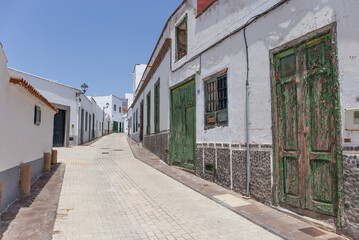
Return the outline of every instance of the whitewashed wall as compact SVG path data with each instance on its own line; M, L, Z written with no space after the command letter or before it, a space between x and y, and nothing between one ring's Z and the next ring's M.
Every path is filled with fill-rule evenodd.
M173 72L169 82L171 87L196 73L196 88L201 91L197 96L197 123L197 142L245 142L245 77L246 73L244 39L242 31L238 32L196 58L191 58L242 25L254 15L263 11L278 1L244 1L240 4L236 1L218 1L199 17L195 19L196 11L196 1L190 0L175 15L172 21L171 35L174 40L175 33L174 25L186 12L188 16L188 55L176 63L172 54ZM247 36L249 47L250 70L249 74L250 88L250 142L265 143L272 143L271 124L270 74L269 51L288 42L336 21L337 23L339 70L340 74L343 130L343 137L351 137L353 144L359 144L359 131L344 131L344 109L348 107L358 107L359 69L357 68L359 60L359 43L354 40L359 38L358 14L359 2L354 0L343 1L328 0L290 1L247 27ZM229 122L228 127L219 127L204 131L204 100L202 79L224 69L228 67L228 92ZM189 58L193 61L185 63ZM175 49L174 41L171 48Z
M92 108L90 100L85 96L83 94L79 97L80 101L76 98L76 93L82 92L81 90L50 80L37 76L17 70L12 68L8 68L9 73L18 76L27 80L31 84L46 98L52 103L70 107L70 116L69 137L73 137L73 141L69 141L69 145L77 145L80 141L80 137L79 133L81 129L79 125L80 118L79 111L79 107L83 109L88 112L91 112L91 108ZM86 132L83 136L87 136Z
M8 169L23 163L35 160L43 157L43 152L50 152L52 148L53 118L55 112L41 101L32 95L26 90L20 86L15 84L9 83L10 78L6 66L6 57L1 48L0 50L0 111L4 114L0 114L1 129L0 142L0 171ZM41 108L41 124L38 126L34 124L34 110L35 104Z
M170 126L170 93L169 89L170 67L170 51L168 50L159 66L156 70L153 76L143 92L141 96L145 99L144 104L144 135L147 135L147 94L151 91L151 101L150 108L151 106L150 124L151 134L155 132L154 113L155 113L154 108L155 103L154 100L154 86L160 79L160 132L164 131L169 130ZM139 101L135 104L139 106Z

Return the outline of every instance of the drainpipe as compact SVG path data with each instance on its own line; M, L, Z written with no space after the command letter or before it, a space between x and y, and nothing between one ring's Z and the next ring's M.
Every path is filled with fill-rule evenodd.
M290 1L288 0L282 0L277 3L267 10L249 19L243 27L243 33L245 45L246 55L246 63L247 67L246 72L246 128L247 158L247 179L246 194L248 198L249 196L250 190L249 192L250 180L251 176L250 171L250 158L249 137L249 77L248 79L249 73L249 62L248 45L246 35L246 27L261 17L274 10L286 2Z
M250 168L250 156L249 137L249 76L249 61L248 46L246 36L246 27L248 23L248 21L243 30L244 38L245 43L247 68L246 71L246 108L245 106L246 112L246 141L247 147L246 145L247 151L247 175L246 192L246 196L249 197L250 177L251 179Z

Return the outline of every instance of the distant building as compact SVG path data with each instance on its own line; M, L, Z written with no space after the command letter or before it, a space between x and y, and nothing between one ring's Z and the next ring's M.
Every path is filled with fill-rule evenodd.
M42 173L44 164L44 152L50 153L52 149L52 144L54 116L58 111L54 105L53 105L33 86L25 79L20 76L10 75L6 67L7 60L0 43L0 124L0 181L2 185L0 197L1 197L1 211L7 208L10 204L16 200L19 190L19 174L21 164L30 164L31 183L35 182Z
M114 95L111 95L107 96L99 96L93 97L96 101L97 104L100 108L104 109L105 114L109 115L109 119L105 122L104 123L104 134L115 133L124 132L124 122L125 122L122 116L123 115L122 111L123 103L127 101L118 97ZM108 103L108 108L107 106Z
M9 73L13 74L25 79L39 90L40 93L44 96L55 106L59 109L59 112L55 115L53 133L53 147L71 146L85 143L98 137L102 136L102 127L103 119L102 108L98 106L95 100L90 97L85 96L83 92L79 89L51 80L18 70L12 68L8 68Z

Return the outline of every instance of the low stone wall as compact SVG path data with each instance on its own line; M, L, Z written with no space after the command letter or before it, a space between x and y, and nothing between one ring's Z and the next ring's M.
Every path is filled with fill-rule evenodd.
M354 236L359 236L359 152L354 153L350 153L344 152L343 157L343 162L344 184L344 210L345 228L349 235Z
M238 192L244 194L246 193L247 172L247 160L246 145L222 143L197 143L196 152L196 165L195 174L203 178L215 182L220 185ZM259 200L268 204L272 202L271 169L271 145L265 144L261 145L257 144L250 144L251 172L250 192L251 196ZM213 171L211 171L211 167L213 167Z
M168 164L169 164L169 142L170 142L169 138L170 136L168 131L159 133L155 134L149 135L144 136L143 141L143 146Z

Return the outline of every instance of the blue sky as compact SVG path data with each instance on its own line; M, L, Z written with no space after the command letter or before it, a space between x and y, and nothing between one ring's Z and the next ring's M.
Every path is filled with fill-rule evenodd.
M3 0L1 5L2 10L0 16L0 40L8 60L8 66L30 73L61 82L78 88L84 81L89 85L88 94L97 96L113 94L123 97L126 92L132 92L132 72L135 63L147 63L167 19L183 0L57 0Z

